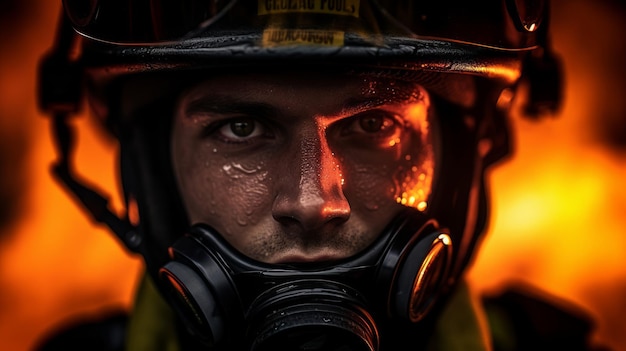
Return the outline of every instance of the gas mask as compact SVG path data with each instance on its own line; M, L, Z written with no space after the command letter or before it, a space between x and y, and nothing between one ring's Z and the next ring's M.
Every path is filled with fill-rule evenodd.
M346 260L329 265L304 264L300 266L286 265L270 265L255 261L237 252L208 226L196 225L170 248L172 260L159 271L162 283L168 287L170 299L194 335L209 345L228 345L223 349L260 350L380 350L381 332L379 325L393 320L404 323L418 323L444 291L446 273L450 269L452 244L450 236L433 221L425 221L423 214L408 209L390 225L376 242L364 252Z

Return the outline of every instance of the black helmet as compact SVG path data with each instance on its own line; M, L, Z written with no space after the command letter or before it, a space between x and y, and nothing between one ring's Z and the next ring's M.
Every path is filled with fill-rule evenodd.
M245 347L256 350L275 349L288 337L299 345L323 335L335 347L374 350L394 347L394 336L414 330L457 282L471 258L483 230L488 212L483 176L486 167L509 154L506 116L511 98L520 82L529 82L528 112L537 113L558 107L559 83L558 66L548 46L548 1L498 0L477 2L455 1L359 0L283 0L91 1L65 0L58 45L42 64L40 106L56 115L55 126L62 157L54 171L98 220L108 224L128 248L144 255L148 271L199 341L218 348ZM436 181L426 210L410 208L392 221L380 238L363 253L332 265L313 268L273 266L248 259L228 246L212 228L202 225L189 226L169 163L169 122L143 117L168 112L181 89L218 71L246 72L260 69L272 72L288 70L312 71L414 81L428 90L437 106L442 139ZM104 198L75 179L69 160L72 144L66 116L77 108L83 92L87 93L97 115L120 141L122 179L130 216L120 219L109 211ZM249 326L243 339L229 330L243 321ZM363 278L376 283L370 292ZM389 321L390 328L379 326L379 320Z

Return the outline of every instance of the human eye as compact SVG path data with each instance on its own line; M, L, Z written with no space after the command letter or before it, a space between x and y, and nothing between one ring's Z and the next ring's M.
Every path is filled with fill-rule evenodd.
M371 138L378 140L385 140L396 137L401 131L402 124L398 116L388 111L380 110L372 110L368 111L362 112L350 118L342 123L341 136L347 136Z
M228 143L247 143L259 138L268 138L272 136L269 129L262 123L256 119L251 117L238 117L220 121L216 125L209 129L209 134L213 134L218 140Z

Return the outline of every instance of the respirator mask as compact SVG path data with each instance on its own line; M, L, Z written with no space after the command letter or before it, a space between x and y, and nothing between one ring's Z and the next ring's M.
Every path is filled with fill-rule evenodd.
M385 336L381 328L391 321L412 324L418 323L432 307L445 284L452 257L451 237L432 220L426 221L424 215L415 210L408 209L397 217L378 239L365 251L348 259L330 264L272 265L253 260L236 251L210 227L200 224L194 226L170 248L171 260L160 271L161 285L170 296L169 300L185 322L190 332L205 343L218 349L240 350L379 350Z

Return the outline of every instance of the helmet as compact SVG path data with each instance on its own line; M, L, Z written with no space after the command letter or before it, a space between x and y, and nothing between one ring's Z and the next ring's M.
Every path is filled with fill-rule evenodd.
M52 113L61 156L54 173L81 201L97 220L107 223L128 248L143 255L148 271L196 340L215 349L329 349L364 350L397 349L405 343L400 335L428 335L428 326L467 266L484 229L488 207L483 175L486 168L509 153L506 116L511 98L521 81L529 84L528 112L535 114L559 107L559 66L548 45L548 1L496 0L479 2L382 0L238 0L130 1L125 2L65 0L57 45L41 65L40 106ZM394 217L373 243L355 255L337 262L308 265L273 265L248 258L226 242L216 230L205 223L190 225L169 159L171 119L150 117L170 114L179 94L191 85L222 72L247 73L261 70L273 73L303 71L331 75L349 75L390 84L417 83L427 91L437 113L426 121L438 129L436 152L427 152L422 160L431 160L436 167L424 173L428 184L412 178L401 186L396 200L407 208ZM121 219L108 210L105 198L76 179L71 168L72 132L65 119L77 109L83 93L87 94L96 115L120 141L121 174L129 216ZM413 188L424 190L417 198L409 191Z

